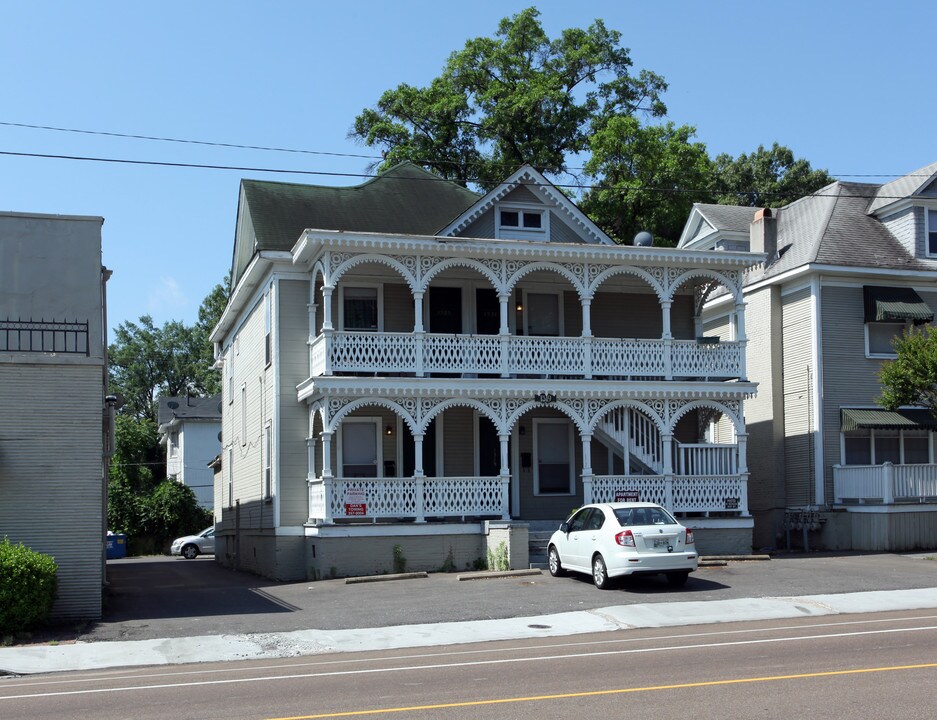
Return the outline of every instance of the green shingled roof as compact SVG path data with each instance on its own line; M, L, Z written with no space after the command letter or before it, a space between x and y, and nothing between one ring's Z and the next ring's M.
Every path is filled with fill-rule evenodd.
M319 229L423 235L434 235L478 200L477 194L452 182L444 180L409 162L403 162L361 185L346 187L318 186L242 179L242 187L253 225L258 250L290 250L305 229Z

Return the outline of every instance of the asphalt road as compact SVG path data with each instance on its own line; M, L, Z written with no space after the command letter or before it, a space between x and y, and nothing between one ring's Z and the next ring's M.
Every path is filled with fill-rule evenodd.
M852 720L933 717L932 685L937 678L937 614L932 610L617 632L583 636L262 661L0 678L0 717L38 720L131 717L142 720L224 717L231 720L269 718L393 717L401 719L537 720L641 716L662 720L749 718L848 717Z
M552 578L545 570L541 575L460 582L457 574L431 574L428 578L356 584L339 580L293 583L276 583L220 567L208 556L189 561L178 558L158 557L115 560L108 563L109 585L103 621L88 625L57 628L59 640L81 639L87 641L132 640L237 633L285 632L304 629L345 629L530 616L637 603L712 600L937 587L937 560L926 559L935 555L851 554L831 556L813 554L776 557L767 561L731 562L724 567L700 568L682 589L671 589L661 577L631 580L609 591L596 590L587 577Z

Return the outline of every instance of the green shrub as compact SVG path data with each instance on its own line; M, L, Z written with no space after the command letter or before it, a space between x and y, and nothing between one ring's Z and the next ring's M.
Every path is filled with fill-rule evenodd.
M53 558L26 547L21 543L13 544L6 536L0 544L0 634L12 633L43 625L48 621L56 597L57 583L57 566Z
M403 553L403 547L399 544L395 544L393 548L393 564L394 572L400 574L406 572L406 567L407 561Z
M501 541L493 551L490 547L487 552L487 565L489 570L505 571L510 569L508 553L508 549L506 541Z

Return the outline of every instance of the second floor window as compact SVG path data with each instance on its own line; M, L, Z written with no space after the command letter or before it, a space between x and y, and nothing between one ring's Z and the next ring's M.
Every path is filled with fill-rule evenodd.
M927 209L926 214L927 254L931 256L937 256L937 210L933 209Z
M866 324L867 342L867 355L871 357L895 357L894 341L908 328L908 323L876 322L870 322Z
M343 293L343 316L344 330L378 330L378 293L377 288L364 288L346 287Z

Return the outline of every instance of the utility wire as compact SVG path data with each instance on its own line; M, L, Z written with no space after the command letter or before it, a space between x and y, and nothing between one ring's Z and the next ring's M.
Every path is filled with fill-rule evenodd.
M135 139L238 149L245 149L287 153L374 160L382 160L384 155L376 155L335 152L268 146L207 141L104 131L69 128L4 121L0 121L0 126L14 127L100 136ZM834 177L845 178L930 177L926 175L915 175L903 173L858 174L830 173ZM439 162L457 165L458 161L437 160ZM566 170L583 171L583 167L571 167ZM465 163L470 165L478 163Z
M146 166L235 171L280 174L289 174L372 179L380 177L380 174L306 170L293 170L278 168L155 161L39 153L27 153L0 150L0 155L19 157L65 160ZM647 192L663 194L706 194L714 191L710 189L639 187L620 187L598 184L572 183L549 183L550 187L575 190L605 190L623 193L638 192ZM398 176L393 179L415 182L441 182L450 183L455 181L441 177L402 177ZM900 199L906 196L865 195L853 193L850 197L890 199ZM716 191L732 195L746 195L756 191L746 191L726 190ZM839 194L830 194L812 193L807 197L843 197ZM786 194L757 191L757 195L765 197ZM481 180L469 178L467 182L477 183Z

